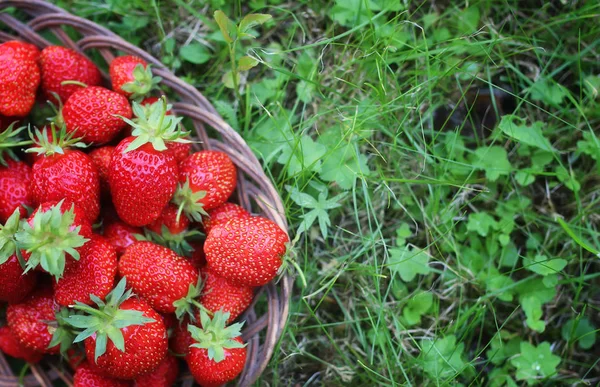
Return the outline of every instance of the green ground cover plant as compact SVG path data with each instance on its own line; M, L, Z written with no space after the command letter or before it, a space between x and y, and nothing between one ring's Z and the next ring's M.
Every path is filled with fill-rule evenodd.
M250 144L281 192L291 224L295 258L306 279L306 287L298 278L288 325L272 361L259 382L265 385L510 385L595 385L600 382L600 347L596 339L600 322L600 217L598 213L600 198L600 4L594 1L546 1L255 0L247 1L206 0L57 0L59 6L105 26L161 59L166 66L205 94L223 116Z

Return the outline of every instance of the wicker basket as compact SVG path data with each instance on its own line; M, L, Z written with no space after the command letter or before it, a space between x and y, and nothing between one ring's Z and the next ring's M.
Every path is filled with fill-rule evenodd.
M191 119L202 148L221 150L229 155L238 168L238 182L237 195L239 203L248 210L259 211L287 231L287 225L281 200L277 191L263 171L259 162L242 138L222 119L207 99L196 89L178 78L153 57L139 48L128 43L112 32L90 21L74 16L55 6L40 0L0 0L0 11L9 7L15 7L27 15L26 20L19 20L5 13L0 13L0 25L4 31L8 27L10 33L0 31L0 42L17 39L28 41L42 48L51 44L38 33L52 33L65 46L84 53L96 50L109 64L117 51L138 56L153 64L155 74L163 78L161 86L168 88L180 97L173 104L173 109L177 114ZM276 283L268 284L257 292L254 303L240 319L246 320L242 338L248 343L248 354L245 368L238 381L238 385L246 386L255 382L267 366L286 322L292 283L290 276L285 276ZM47 361L30 368L31 373L24 378L24 386L52 386L54 380L61 379L68 385L72 385L72 375L58 362ZM19 378L10 369L4 356L0 351L0 387L19 386ZM268 304L267 314L258 316L254 309L257 299L266 297ZM82 36L79 40L73 41L62 27L70 26ZM182 378L183 386L192 386L193 380L187 372ZM216 138L209 138L206 128L213 128Z

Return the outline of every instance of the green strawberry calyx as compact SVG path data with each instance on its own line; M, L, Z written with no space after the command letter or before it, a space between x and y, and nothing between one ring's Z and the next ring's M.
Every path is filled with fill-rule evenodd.
M190 257L194 250L194 248L189 244L189 240L197 239L205 235L197 230L187 230L180 233L172 234L164 224L161 228L161 233L157 233L144 227L144 234L134 234L134 237L138 240L150 241L168 248L176 252L178 255L183 256Z
M62 214L61 210L64 200L42 212L41 206L30 221L25 220L21 222L19 231L15 235L18 248L27 252L29 257L25 265L25 273L41 265L41 267L58 280L63 274L68 254L73 260L79 260L80 256L76 249L84 245L89 239L83 237L80 233L81 226L74 226L75 217L74 204Z
M108 340L110 340L119 351L125 352L125 346L124 337L121 329L129 326L142 325L155 322L156 320L144 316L144 312L136 310L120 309L121 304L133 295L131 289L126 290L126 278L124 277L111 292L106 296L106 301L103 301L98 297L94 295L89 296L96 305L96 308L90 306L79 302L72 306L73 309L84 312L84 315L80 315L72 314L64 319L66 323L80 331L73 341L73 343L78 343L94 335L96 343L95 349L94 360L97 364L97 359L105 353Z
M40 131L37 127L33 133L29 130L29 135L36 146L27 149L26 152L41 155L50 156L56 154L64 154L65 149L74 147L79 148L84 148L88 146L85 143L81 142L81 138L74 138L74 132L68 133L63 123L57 131L56 123L51 123L49 130L46 126Z
M52 338L47 348L52 348L60 344L60 353L64 355L72 346L75 334L71 326L65 321L68 317L77 313L66 308L61 308L55 315L55 320L47 322L49 332L52 333Z
M228 312L224 313L221 311L215 312L212 320L207 313L201 310L200 315L202 328L192 325L188 325L188 330L195 342L190 346L193 347L207 350L208 358L216 363L222 362L225 358L225 349L243 348L247 345L234 340L241 335L241 330L243 323L236 323L227 327L226 324L230 314Z
M134 81L125 83L121 87L121 89L126 92L131 94L129 98L133 100L138 100L142 98L152 90L156 88L162 78L157 76L153 76L151 69L152 64L148 64L145 68L141 63L138 63L133 70L132 74Z
M136 118L131 119L121 116L116 115L128 124L133 127L132 136L136 138L131 142L125 150L125 152L129 152L139 148L143 145L149 143L158 151L167 151L166 142L190 143L191 141L183 137L189 136L189 131L183 130L180 124L182 117L176 117L172 115L168 115L167 111L171 109L171 105L168 105L163 95L158 101L150 105L143 106L135 101L131 104L133 113Z
M21 138L21 134L26 127L24 126L20 127L16 127L17 122L13 122L2 132L0 134L0 165L7 166L5 155L16 161L20 161L16 155L13 150L13 148L18 147L30 145L33 142L29 140L24 140Z
M0 225L0 265L5 263L12 255L16 254L18 250L15 236L19 229L20 213L19 209L17 208L10 217L9 217L4 225Z
M198 308L202 312L206 313L208 315L214 315L208 310L200 303L196 300L201 296L204 285L204 281L202 277L203 276L199 276L197 284L190 284L186 296L174 302L173 305L176 308L175 313L176 317L180 320L187 315L193 323L196 321L196 316L194 312L194 308Z
M208 216L208 213L204 210L202 200L206 195L206 191L193 191L190 186L189 177L183 184L179 183L172 200L173 203L178 206L178 212L176 220L179 221L181 214L184 213L191 220L198 222L202 222L204 216Z

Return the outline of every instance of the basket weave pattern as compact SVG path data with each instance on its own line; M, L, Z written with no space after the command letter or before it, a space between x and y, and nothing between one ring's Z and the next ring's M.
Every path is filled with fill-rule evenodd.
M40 0L0 0L0 11L9 7L16 7L27 15L26 20L20 20L6 13L0 13L0 25L5 31L8 26L9 33L0 31L0 42L18 39L32 43L41 48L52 44L41 36L39 32L51 32L65 46L85 54L96 49L109 64L117 51L126 54L137 55L153 65L153 73L163 78L161 86L168 88L178 95L177 101L173 101L173 109L177 114L191 119L200 144L195 144L196 148L220 150L228 154L238 168L238 179L237 198L240 204L248 210L257 210L287 231L287 224L282 203L277 191L265 174L258 160L241 137L222 119L211 104L198 90L178 78L162 65L160 61L139 48L128 43L112 32L94 23L70 14L60 8ZM246 321L243 332L243 339L249 344L246 366L238 381L238 385L247 386L256 381L268 364L286 322L292 285L292 279L286 275L277 282L266 285L257 292L255 301L241 318ZM53 380L61 379L68 385L72 385L72 377L62 364L47 361L33 366L23 380L25 386L53 386ZM19 386L19 378L10 368L4 356L0 351L0 387ZM257 299L267 296L268 313L258 316L254 309ZM82 37L74 42L65 31L63 26L73 27ZM193 380L189 373L182 376L183 386L192 386ZM206 128L212 128L220 138L209 138Z

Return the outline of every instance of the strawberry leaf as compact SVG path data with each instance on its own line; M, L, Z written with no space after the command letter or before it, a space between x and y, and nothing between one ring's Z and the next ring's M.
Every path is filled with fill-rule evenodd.
M152 64L148 64L145 68L142 64L138 63L133 70L134 81L126 83L120 88L126 92L131 93L130 99L135 100L140 100L152 90L155 89L162 78L153 76L151 69Z
M16 161L20 161L16 155L13 150L13 148L18 147L29 145L33 142L28 140L23 140L20 138L23 131L26 127L25 126L17 128L15 128L17 122L12 122L6 129L0 133L0 165L7 166L5 155Z
M15 235L19 228L20 212L18 207L6 221L5 225L0 225L0 265L5 263L17 250L17 246L16 242Z

